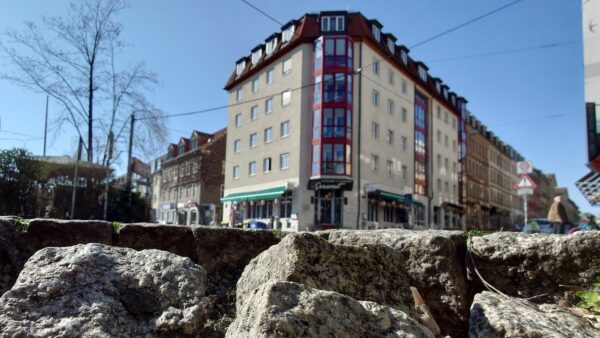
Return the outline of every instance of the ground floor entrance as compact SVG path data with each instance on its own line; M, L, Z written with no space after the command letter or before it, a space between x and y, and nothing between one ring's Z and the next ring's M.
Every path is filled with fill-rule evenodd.
M315 193L315 224L318 229L340 228L343 224L343 191L339 190L317 190Z

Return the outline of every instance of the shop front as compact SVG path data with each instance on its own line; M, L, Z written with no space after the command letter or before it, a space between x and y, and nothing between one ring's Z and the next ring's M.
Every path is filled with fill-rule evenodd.
M309 181L308 189L315 191L312 200L314 207L314 220L315 230L323 230L343 227L344 221L344 207L347 203L347 199L344 195L344 191L348 191L352 190L352 181L348 180L335 180L316 179Z
M229 194L221 199L226 208L229 212L224 215L224 222L232 226L241 227L248 224L252 220L262 222L275 229L280 228L289 228L291 223L292 213L292 191L283 186L277 187Z

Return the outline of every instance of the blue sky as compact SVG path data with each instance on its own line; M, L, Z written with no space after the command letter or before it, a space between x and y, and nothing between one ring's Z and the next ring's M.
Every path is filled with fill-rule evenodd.
M572 0L525 0L515 6L447 35L411 50L412 57L428 64L432 75L442 78L455 92L469 100L468 108L507 143L545 172L556 173L559 185L568 187L571 198L585 211L599 212L588 204L573 183L587 172L583 87L583 62L581 38L581 2ZM123 39L132 45L122 55L123 62L132 63L143 60L160 78L160 87L148 95L149 99L168 114L188 112L226 104L226 92L222 89L234 66L235 61L280 27L239 0L205 1L151 1L133 0L130 8L119 15L118 19L124 26ZM447 29L512 1L509 0L438 0L364 1L350 0L328 1L305 0L301 1L251 0L254 4L282 22L301 17L304 13L336 9L360 11L368 17L378 19L384 26L383 32L392 32L401 44L410 46ZM45 95L27 91L4 81L0 81L0 148L23 146L24 142L6 138L30 139L26 136L9 134L4 131L42 137ZM0 0L0 30L23 27L24 20L38 21L41 15L63 15L68 9L68 1ZM170 119L167 125L171 143L195 129L212 132L226 125L226 109L208 114ZM63 131L52 131L48 151L52 155L73 154L76 141L73 131L66 124ZM532 47L556 42L565 43L557 47L539 49L523 52L464 58L459 57ZM24 143L34 154L42 154L42 140L29 140ZM0 54L0 68L6 69L8 60ZM50 101L50 115L57 105Z

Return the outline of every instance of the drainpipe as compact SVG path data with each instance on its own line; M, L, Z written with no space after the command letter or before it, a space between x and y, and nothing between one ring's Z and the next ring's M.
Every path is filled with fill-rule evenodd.
M358 195L357 202L357 223L356 228L360 230L361 214L361 200L362 196L361 191L361 154L362 118L362 52L362 41L359 46L359 66L356 71L352 72L358 75L358 122L357 157L358 161L357 170L357 191Z

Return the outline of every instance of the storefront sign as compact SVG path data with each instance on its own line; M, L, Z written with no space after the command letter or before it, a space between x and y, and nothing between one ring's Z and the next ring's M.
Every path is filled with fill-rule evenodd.
M318 179L314 180L310 180L308 186L308 190L352 190L353 181L343 180L335 180Z

